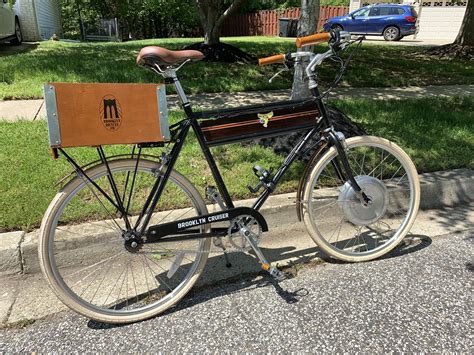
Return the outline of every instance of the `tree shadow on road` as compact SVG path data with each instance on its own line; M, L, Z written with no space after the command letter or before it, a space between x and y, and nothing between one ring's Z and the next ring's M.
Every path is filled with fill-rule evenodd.
M304 288L291 289L294 284L287 282L278 282L267 273L262 270L259 271L257 261L249 255L242 253L231 253L232 268L226 268L224 259L222 255L209 258L205 273L222 271L225 276L221 280L196 287L190 291L188 295L175 306L164 312L159 316L164 316L172 314L219 297L227 296L235 293L244 292L263 287L273 287L277 295L288 304L295 304L308 295L309 291ZM289 274L287 280L292 279L297 274L298 270L304 267L310 267L325 261L333 264L346 263L330 258L325 255L316 247L299 250L291 246L280 248L261 248L265 255L271 260L276 261L290 258L297 258L283 269ZM430 237L419 235L409 235L397 248L378 260L399 257L419 251L430 246L432 242ZM90 329L110 329L125 326L121 325L108 324L91 320L86 324ZM239 271L238 265L247 265L251 263L255 264L255 268L243 273Z
M10 43L0 43L0 57L4 57L21 53L25 53L34 50L38 47L38 43L24 43L18 46L9 44Z

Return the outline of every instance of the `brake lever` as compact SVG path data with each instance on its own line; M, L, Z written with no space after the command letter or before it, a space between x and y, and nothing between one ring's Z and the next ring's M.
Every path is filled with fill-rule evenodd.
M289 71L290 69L285 62L284 67L284 68L279 71L269 79L269 83L272 83L273 80L281 74L286 71Z

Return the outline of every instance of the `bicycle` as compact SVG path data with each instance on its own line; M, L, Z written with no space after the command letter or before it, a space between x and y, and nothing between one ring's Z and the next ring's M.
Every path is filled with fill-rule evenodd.
M361 43L362 39L352 40L348 32L336 30L297 39L297 48L328 41L329 48L325 53L301 51L259 59L260 66L279 63L288 67L300 60L309 59L306 73L313 98L215 111L193 112L176 73L187 62L203 59L203 55L196 51L171 51L158 47L144 47L138 56L136 63L164 77L166 83L174 84L186 118L168 128L162 127L162 137L134 145L131 155L106 157L102 147L98 145L99 161L81 168L62 146L54 145L55 116L48 110L50 137L55 155L61 152L74 168L74 175L52 201L45 214L40 231L39 252L41 268L53 290L63 303L78 313L95 320L113 323L130 323L158 315L177 303L193 286L203 271L210 251L211 241L225 253L231 249L254 253L264 270L279 281L286 275L270 264L259 248L260 235L269 229L259 210L277 186L294 161L308 153L312 154L301 178L297 194L297 212L299 219L304 221L309 234L323 252L337 259L352 262L373 260L387 253L400 243L414 222L419 207L420 189L416 168L410 158L400 147L386 139L370 136L346 138L331 127L316 80L316 68L328 58L335 59L354 42ZM209 147L297 131L304 133L275 173L255 165L254 172L259 181L256 187L248 186L252 193L264 189L251 207L235 207ZM190 130L194 133L217 186L206 188L207 197L221 209L209 214L205 200L189 180L173 169ZM121 123L110 118L124 110L107 97L101 110L109 129L115 129ZM167 147L160 158L142 153L144 147ZM347 65L347 61L341 69L341 76ZM161 118L166 117L160 106Z

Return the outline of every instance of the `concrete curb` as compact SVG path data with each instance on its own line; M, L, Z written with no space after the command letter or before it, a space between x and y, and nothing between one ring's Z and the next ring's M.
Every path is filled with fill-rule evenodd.
M421 189L421 202L420 209L425 210L456 206L465 203L470 203L474 201L474 170L468 169L457 169L453 170L430 173L420 175ZM37 252L38 242L38 230L30 233L20 232L13 232L0 234L0 276L18 274L34 274L40 271ZM298 222L296 212L296 193L289 193L270 197L265 206L261 211L271 228L289 226ZM250 206L254 199L237 201L236 206Z

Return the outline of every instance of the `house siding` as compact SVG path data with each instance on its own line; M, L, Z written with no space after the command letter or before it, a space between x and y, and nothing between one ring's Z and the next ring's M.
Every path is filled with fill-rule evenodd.
M53 34L55 34L62 38L62 28L61 21L59 0L17 0L15 4L15 8L19 18L23 36L25 41L37 41L51 38Z
M40 39L36 18L33 0L17 0L15 4L15 9L20 21L20 24L24 41L36 41Z
M59 0L35 0L36 14L39 32L41 39L49 39L55 34L60 37L62 37L62 33L60 11Z

